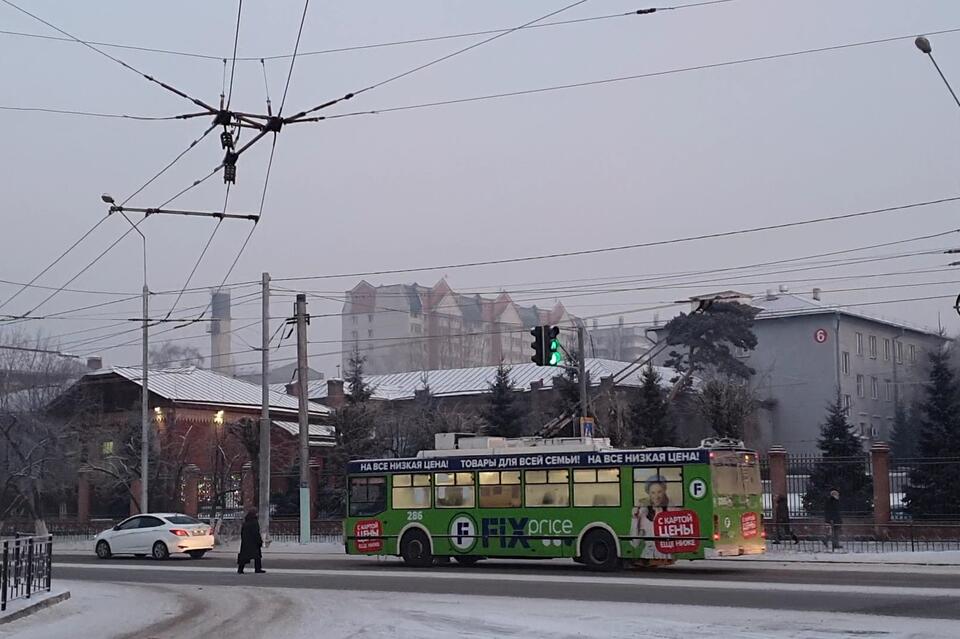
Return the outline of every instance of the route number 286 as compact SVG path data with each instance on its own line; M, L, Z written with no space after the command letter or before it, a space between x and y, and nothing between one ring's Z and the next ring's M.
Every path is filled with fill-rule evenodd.
M422 520L423 512L421 511L408 511L408 521L418 521Z

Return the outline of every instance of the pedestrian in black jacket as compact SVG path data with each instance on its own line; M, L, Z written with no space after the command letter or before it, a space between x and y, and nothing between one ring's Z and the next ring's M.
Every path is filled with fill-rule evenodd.
M832 489L827 497L824 510L825 522L829 527L831 532L832 549L837 550L840 546L839 539L842 521L840 505L840 492L836 489ZM826 539L823 544L827 544Z
M256 510L251 510L246 515L241 531L241 543L240 550L238 554L238 574L243 574L245 565L253 559L255 568L255 573L262 573L267 572L262 569L262 556L261 549L263 543Z

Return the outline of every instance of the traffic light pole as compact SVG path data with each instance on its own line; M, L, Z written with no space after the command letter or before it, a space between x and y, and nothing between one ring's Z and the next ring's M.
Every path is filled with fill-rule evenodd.
M296 301L297 362L298 366L297 378L298 388L299 424L299 484L300 545L310 543L310 530L311 498L309 484L309 443L308 432L309 428L308 397L307 323L308 319L306 311L306 294L297 294Z
M585 359L585 327L579 325L577 330L578 342L578 351L579 355L578 360L578 376L580 392L580 414L581 418L585 418L589 416L588 405L586 372ZM577 429L578 436L582 436L582 420Z

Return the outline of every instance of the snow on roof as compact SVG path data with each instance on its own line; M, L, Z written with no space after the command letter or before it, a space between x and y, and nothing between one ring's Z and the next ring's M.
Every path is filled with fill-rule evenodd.
M394 400L412 399L417 391L422 390L426 383L434 396L447 396L470 395L487 392L495 379L498 366L424 371L414 371L390 374L366 376L365 380L373 390L373 399ZM541 367L531 363L509 365L511 382L519 390L528 391L532 382L541 381L544 388L552 388L553 377L564 374L560 368ZM598 386L602 378L613 376L628 366L628 363L605 359L587 358L586 363L591 385ZM327 395L327 383L315 382L308 385L308 397L312 400L324 399ZM660 374L662 387L669 388L676 373L672 368L654 367ZM619 382L619 386L641 386L642 367Z
M261 406L262 398L260 386L213 371L190 366L190 367L163 369L151 369L148 373L148 385L149 391L170 401L185 404L212 405L255 408ZM139 368L115 367L86 374L84 378L116 374L140 386L143 372ZM296 397L271 390L269 398L271 409L278 409L288 411L298 411L298 402ZM315 405L310 407L310 412L313 417L328 415L332 412L325 406Z
M754 297L750 305L762 309L755 319L759 320L821 314L836 313L865 320L916 332L939 336L939 332L929 328L914 325L898 320L890 319L854 310L850 307L832 306L811 298L789 293L776 293L771 300L764 296Z
M312 445L332 445L332 441L336 433L335 427L327 425L308 424L308 437ZM274 420L271 424L284 430L293 436L299 436L299 423L296 421L278 421Z

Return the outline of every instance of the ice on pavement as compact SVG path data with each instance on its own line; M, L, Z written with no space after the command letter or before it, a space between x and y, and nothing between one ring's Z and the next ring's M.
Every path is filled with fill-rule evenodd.
M72 600L0 628L1 639L46 639L65 637L105 639L133 636L192 639L198 637L229 637L233 639L345 639L352 636L370 639L427 639L515 637L526 639L596 638L719 639L831 639L869 636L884 639L942 639L956 637L955 621L735 608L576 601L575 585L571 587L571 600L482 597L256 587L137 584L122 585L64 581L59 583L73 592Z

